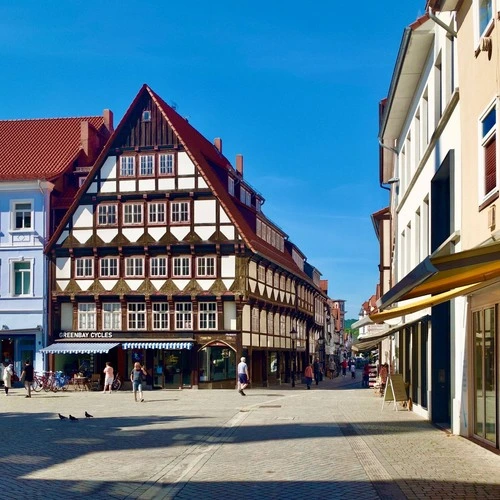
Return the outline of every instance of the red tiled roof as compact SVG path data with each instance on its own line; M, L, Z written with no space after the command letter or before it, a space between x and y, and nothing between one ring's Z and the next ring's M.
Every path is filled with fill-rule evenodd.
M102 116L89 117L59 118L0 121L0 180L22 180L37 179L52 180L63 173L68 166L74 161L82 149L81 138L81 122L88 121L98 132L104 124Z
M254 229L249 225L248 220L255 216L249 214L253 211L229 194L227 190L227 185L223 185L212 166L215 165L224 170L232 169L230 162L217 149L214 145L203 136L151 89L146 86L147 90L163 112L167 121L177 134L181 142L194 161L198 165L208 184L214 192L243 237L247 246L255 253L268 258L272 261L291 271L312 283L311 278L299 269L289 253L280 251L257 236Z
M107 156L115 138L119 134L135 106L144 92L148 93L161 111L194 163L199 167L200 171L208 185L216 195L240 233L246 245L254 252L272 261L306 280L314 286L311 278L305 273L299 269L289 253L280 251L258 237L248 221L252 220L255 216L250 209L228 193L227 184L223 183L216 169L223 171L232 170L232 166L225 156L219 152L215 146L202 135L159 96L145 84L144 84L110 138L106 146L101 153L78 195L46 247L47 253L51 249L72 214L77 207L81 197L92 180L95 172L102 164Z

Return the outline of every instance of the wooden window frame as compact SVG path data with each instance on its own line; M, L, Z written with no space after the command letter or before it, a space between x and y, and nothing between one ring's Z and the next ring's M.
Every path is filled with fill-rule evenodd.
M175 175L176 157L174 153L161 153L158 157L158 176L163 177L171 177ZM166 170L170 170L167 159L169 157L171 157L171 171L162 171L162 169ZM162 166L162 161L164 163Z
M102 305L102 326L104 330L115 331L120 331L122 328L122 312L121 303L117 302L104 302ZM106 325L106 318L109 322L109 326ZM107 308L110 309L112 310L107 310ZM118 307L116 310L116 305Z
M196 277L211 278L216 277L217 273L216 264L216 256L200 256L196 258ZM210 259L212 261L211 265L206 262ZM208 272L208 268L212 268L213 272Z
M108 256L104 257L99 258L99 277L105 279L112 278L110 279L119 277L120 266L119 262L119 258L114 256ZM112 261L116 261L116 274L103 274L103 263L107 261ZM110 264L111 263L107 262L108 272L111 268Z
M143 331L147 329L147 319L146 315L147 311L146 304L145 302L127 302L127 330L131 331L132 330ZM136 325L134 327L132 324L133 321Z
M217 330L217 302L199 302L198 307L198 328L201 330Z
M154 256L150 257L149 262L149 274L151 278L159 278L168 277L168 257L163 255L156 255L158 256ZM164 262L165 272L162 274L155 274L154 275L153 270L155 262L156 261L160 259L164 259L166 261Z
M97 207L97 212L96 217L97 215L96 225L99 227L116 227L118 224L118 203L100 203ZM110 215L114 215L114 222L108 222ZM113 208L114 214L110 214L109 208ZM105 218L107 222L101 222L101 217ZM101 209L106 209L104 214L100 213Z
M193 320L193 308L191 302L183 301L185 302L175 302L175 330L192 330Z
M152 154L145 154L143 155L139 155L139 167L138 171L139 177L155 177L155 156ZM151 168L150 172L143 173L143 168L146 168L148 171L150 167ZM149 159L151 161L151 165L147 164ZM142 164L146 162L146 165Z
M166 225L167 223L167 206L166 202L151 202L149 203L148 204L148 225ZM155 218L158 219L158 214L161 212L158 212L157 207L160 207L158 206L163 206L163 221L158 221L160 220L152 221L151 218L152 214L153 216L152 207L156 207L154 214Z
M161 330L168 330L170 325L169 316L170 315L169 306L168 302L152 302L152 329L156 331ZM156 326L158 322L159 326Z
M123 226L128 226L126 227L135 226L144 226L144 204L139 202L131 202L129 203L123 203L123 211L122 222ZM126 222L127 212L126 214L127 208L138 207L140 208L140 218L141 218L140 222ZM131 215L134 220L137 214L133 210Z
M191 256L176 256L172 258L172 277L175 278L189 278L192 276L191 261ZM188 274L176 274L176 267L179 268L184 269L184 260L187 260L188 266ZM180 264L176 264L176 261L181 261Z
M120 163L119 178L136 178L136 167L135 163L136 163L134 155L121 155L120 158Z
M96 329L97 319L97 310L95 302L79 302L77 309L77 329L81 331L91 331ZM86 318L86 325L82 327L82 322L83 318ZM83 310L83 307L80 306L87 306L88 308L87 310ZM89 318L91 319L93 324L89 325Z
M171 224L176 225L183 225L190 224L191 220L191 209L189 201L181 201L171 202L170 207L170 220ZM183 210L184 205L188 210ZM178 221L173 219L178 218Z
M124 276L128 278L145 278L145 268L144 270L145 262L145 256L126 256L124 264ZM133 261L134 274L129 274L129 261ZM141 262L142 273L138 275L136 267L138 262Z
M95 274L94 263L94 257L77 257L75 260L75 268L74 273L75 279L94 278ZM86 264L90 262L90 274L85 274L88 269ZM79 264L82 264L81 270L83 270L83 274L79 274Z

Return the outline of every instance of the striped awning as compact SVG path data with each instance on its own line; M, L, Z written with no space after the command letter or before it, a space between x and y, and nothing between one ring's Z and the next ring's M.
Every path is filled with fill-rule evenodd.
M185 349L189 350L193 347L193 342L130 342L126 343L122 343L122 349L157 349L174 350L178 350Z
M39 350L44 354L85 354L108 353L113 348L119 345L119 343L102 343L96 342L92 343L68 342L62 342L53 344Z

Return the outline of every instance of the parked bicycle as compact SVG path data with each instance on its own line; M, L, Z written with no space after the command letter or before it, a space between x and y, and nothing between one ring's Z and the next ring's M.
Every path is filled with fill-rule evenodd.
M120 376L119 373L117 373L111 386L111 389L116 391L120 390L120 389L122 385L122 381Z
M46 393L47 392L51 391L56 392L60 390L66 391L68 389L71 378L64 375L62 371L54 372L34 373L34 379L32 383L32 387L34 391L39 392L43 389Z

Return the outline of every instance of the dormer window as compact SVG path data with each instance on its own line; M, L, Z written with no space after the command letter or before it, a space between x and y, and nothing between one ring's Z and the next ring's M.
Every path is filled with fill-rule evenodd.
M235 188L235 182L233 178L231 177L229 177L228 180L228 191L230 195L234 196Z
M145 122L150 122L151 120L151 112L148 110L144 110L142 114L142 121Z

